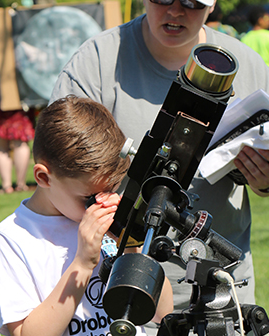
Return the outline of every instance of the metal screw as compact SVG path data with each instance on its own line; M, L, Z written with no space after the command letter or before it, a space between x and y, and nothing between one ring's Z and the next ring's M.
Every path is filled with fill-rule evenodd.
M172 174L176 172L178 168L176 164L175 163L171 163L168 168L168 171Z
M247 286L248 284L248 279L243 279L242 281L236 282L235 281L234 285L239 287L240 288L244 287L242 286Z
M123 326L118 326L116 329L117 333L120 334L124 335L125 334L129 331L128 330L127 326L121 325Z
M177 282L178 284L182 283L185 279L185 277L178 279Z
M264 319L265 315L261 310L257 310L256 314L255 312L255 317L258 321L262 321Z
M198 251L197 249L193 249L191 252L192 257L193 256L197 256L199 252Z
M188 135L190 133L190 129L186 127L186 128L183 129L183 131L184 135Z

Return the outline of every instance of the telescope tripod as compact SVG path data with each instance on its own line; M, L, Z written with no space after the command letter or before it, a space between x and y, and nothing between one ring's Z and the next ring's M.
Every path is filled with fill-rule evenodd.
M234 336L239 333L243 336L252 330L255 336L269 335L269 322L268 317L264 309L256 305L245 304L236 306L230 292L230 286L226 283L216 283L215 271L218 271L217 262L210 260L204 260L194 259L189 261L190 265L187 269L185 281L193 284L193 290L189 308L177 314L170 314L164 317L161 323L157 336L187 336L191 330L199 336Z
M231 308L228 312L225 310L217 310L213 313L205 312L195 312L190 310L180 313L167 315L162 321L157 336L187 336L191 329L199 336L234 336L237 329L238 329L236 308ZM269 335L269 321L266 313L264 309L256 305L241 305L245 334L252 330L255 336Z

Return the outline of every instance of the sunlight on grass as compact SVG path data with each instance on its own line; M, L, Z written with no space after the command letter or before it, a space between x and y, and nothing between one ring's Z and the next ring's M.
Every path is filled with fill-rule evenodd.
M31 197L34 191L35 181L33 174L33 170L34 162L31 154L31 156L26 177L26 183L30 188L30 190L26 192L15 192L11 194L0 194L0 221L7 217L9 215L14 212L14 211L20 204L23 199ZM16 184L16 181L15 170L13 166L12 177L13 186L17 185ZM29 144L32 153L32 146L33 142L32 140Z
M269 198L263 198L259 197L250 191L249 193L250 197L252 216L251 244L252 253L254 262L256 289L255 293L257 304L263 307L269 314L269 280L269 266L268 262L269 250L269 225L268 221L269 217Z

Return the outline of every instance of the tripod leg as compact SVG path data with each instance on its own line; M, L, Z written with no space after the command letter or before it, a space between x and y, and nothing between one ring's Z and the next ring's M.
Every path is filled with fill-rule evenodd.
M269 333L269 319L265 310L265 309L259 306L255 305L248 305L244 304L246 305L241 305L243 317L244 319L244 326L247 333L257 336L262 335L268 335Z
M224 318L210 318L206 320L206 335L209 336L235 336L235 332L233 319L230 317L226 317Z
M206 336L206 334L205 321L198 321L196 328L196 332L198 335L199 336Z
M169 314L162 319L160 327L157 336L188 336L190 328L191 327L184 315L185 314Z

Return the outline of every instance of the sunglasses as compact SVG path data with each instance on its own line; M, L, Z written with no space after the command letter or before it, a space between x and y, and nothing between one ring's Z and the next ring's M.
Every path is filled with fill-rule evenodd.
M203 9L207 6L195 0L179 0L182 7L189 9ZM153 3L163 5L171 5L173 4L175 0L149 0Z

